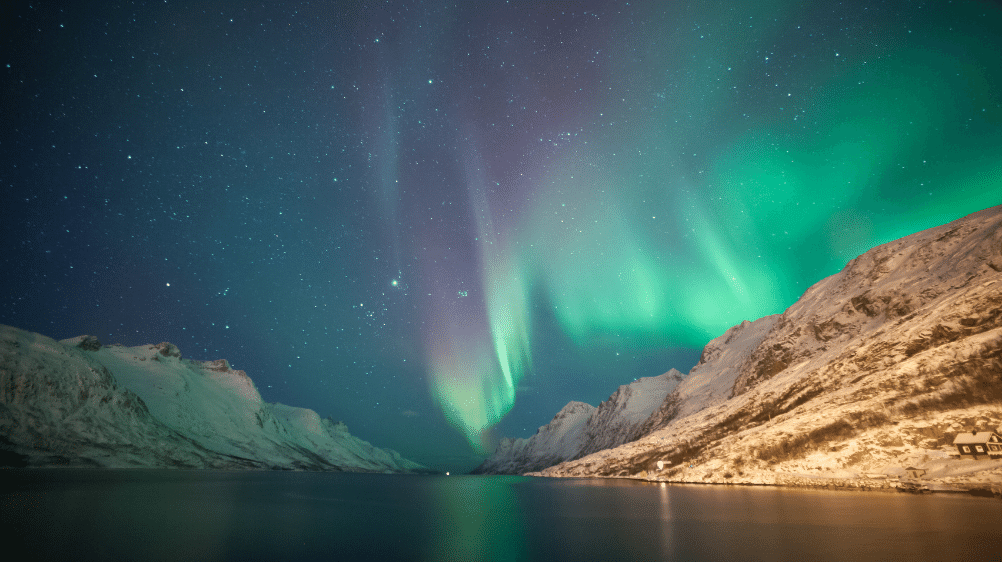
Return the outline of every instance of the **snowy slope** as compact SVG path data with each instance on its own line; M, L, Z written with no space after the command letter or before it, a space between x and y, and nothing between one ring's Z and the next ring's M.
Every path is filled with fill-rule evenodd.
M639 434L646 434L677 417L685 417L729 399L736 380L740 373L740 364L763 340L779 319L779 314L761 318L753 322L745 321L729 329L722 335L709 342L704 348L699 362L654 412L641 425Z
M904 465L948 459L953 435L973 428L993 429L1002 424L1002 207L995 207L875 248L852 261L839 273L816 283L785 313L733 327L707 346L700 362L643 426L646 436L618 448L571 461L542 472L552 476L618 476L644 474L651 478L680 481L789 483L801 478L860 478L864 475L899 475ZM672 468L656 473L656 461L669 462ZM983 476L989 480L1002 477L1002 463L994 476Z
M673 369L659 376L641 378L628 385L623 385L597 408L581 402L569 402L546 426L542 426L533 437L516 439L504 438L494 454L472 472L476 474L516 474L537 470L571 459L630 441L639 435L640 426L663 401L682 379L682 374Z
M59 342L46 337L7 326L0 326L0 433L6 461L43 465L56 464L137 467L279 468L393 472L423 470L421 466L401 458L396 452L376 448L350 435L343 424L321 419L315 411L264 402L250 378L243 371L233 370L225 360L202 362L183 359L177 347L168 343L128 348L119 345L103 346L87 335Z
M640 427L663 402L668 394L677 388L684 376L674 368L658 377L643 377L629 384L620 386L608 399L600 404L588 420L586 426L586 442L573 458L619 445L640 436Z
M515 439L503 438L494 454L474 470L471 474L516 474L541 469L575 457L586 442L586 424L597 408L582 402L572 401L563 407L547 425L540 427L532 437Z

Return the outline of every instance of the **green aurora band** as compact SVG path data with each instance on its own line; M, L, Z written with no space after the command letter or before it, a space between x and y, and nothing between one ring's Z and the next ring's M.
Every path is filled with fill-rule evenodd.
M534 170L529 201L508 203L518 211L506 225L494 224L483 177L468 177L478 233L483 314L456 315L444 309L437 314L446 340L429 341L431 389L450 421L482 452L482 433L512 409L520 381L531 370L533 305L546 306L583 357L617 348L700 347L734 324L783 311L811 284L839 270L849 260L872 247L1002 202L1002 115L998 86L1002 73L1002 40L985 38L984 29L1002 29L999 9L985 4L963 4L949 26L932 16L916 20L910 29L875 23L873 37L857 38L853 46L815 45L798 57L778 52L753 61L727 33L679 34L667 23L649 33L673 38L673 48L651 38L643 69L631 62L606 70L605 83L632 83L630 97L596 91L592 106L605 125L584 125L570 132L557 160L538 162L527 156L523 169ZM765 23L749 44L763 44L798 26L790 13L788 19ZM785 56L787 65L754 93L745 90ZM627 41L609 60L636 60Z

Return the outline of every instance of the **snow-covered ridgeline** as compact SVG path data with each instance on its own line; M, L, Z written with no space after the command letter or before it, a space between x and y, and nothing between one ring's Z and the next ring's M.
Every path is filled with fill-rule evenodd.
M581 402L573 401L564 406L547 425L540 427L532 437L519 439L503 438L493 455L472 472L476 474L517 474L533 471L627 442L639 436L640 426L682 379L682 374L673 369L657 377L644 377L621 387L597 407Z
M545 476L635 476L674 481L785 483L815 478L858 478L864 475L899 475L908 464L939 465L949 457L953 435L973 428L993 429L1002 424L1002 231L1002 207L993 207L953 222L879 246L851 261L842 271L815 284L784 313L736 325L707 345L700 361L641 425L639 439L542 470ZM986 473L979 463L977 477L1002 481L1002 465ZM939 468L931 473L956 476L958 468ZM659 472L657 461L669 467Z
M0 447L5 464L129 467L250 468L401 472L426 470L393 451L380 449L349 434L344 425L321 417L312 410L264 402L250 378L242 371L231 369L226 360L202 362L184 359L176 346L168 343L127 348L119 345L101 346L95 338L84 336L58 342L42 335L0 325Z

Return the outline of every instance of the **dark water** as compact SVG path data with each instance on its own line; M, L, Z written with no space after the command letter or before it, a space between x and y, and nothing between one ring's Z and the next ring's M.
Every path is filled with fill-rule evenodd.
M1002 501L964 496L802 491L743 487L665 486L627 481L530 479L521 477L417 476L264 472L61 470L29 471L0 470L0 516L7 553L18 552L22 544L39 558L61 560L424 560L431 561L524 560L840 560L1002 560Z

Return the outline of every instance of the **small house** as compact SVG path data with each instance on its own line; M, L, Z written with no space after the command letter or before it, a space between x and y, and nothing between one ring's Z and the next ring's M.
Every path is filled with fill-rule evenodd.
M993 431L986 431L980 432L973 430L969 433L964 433L958 434L954 440L954 444L957 448L961 458L969 458L977 460L979 457L988 458L1002 458L1002 437L997 433Z
M909 478L914 479L918 479L922 477L926 474L927 470L922 468L909 467L905 469L907 474Z

